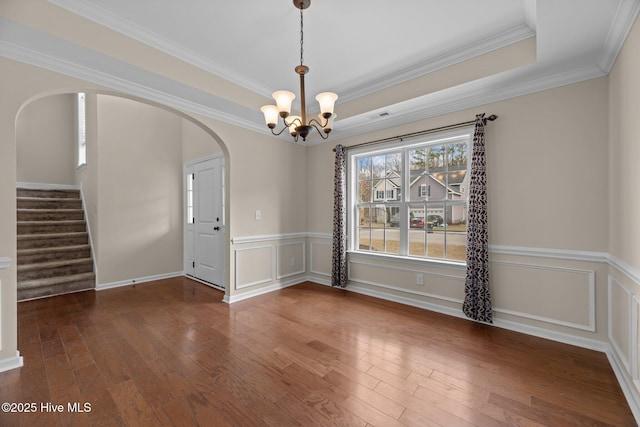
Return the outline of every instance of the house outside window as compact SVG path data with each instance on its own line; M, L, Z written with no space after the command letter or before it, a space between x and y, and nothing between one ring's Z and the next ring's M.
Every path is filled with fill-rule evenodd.
M471 127L451 133L435 135L408 143L404 141L368 149L352 150L349 154L349 238L351 251L392 255L410 258L463 262L466 257L467 195L462 189L469 185L470 145L473 133Z

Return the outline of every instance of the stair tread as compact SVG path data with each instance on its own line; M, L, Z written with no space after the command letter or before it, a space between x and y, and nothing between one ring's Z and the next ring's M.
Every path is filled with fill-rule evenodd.
M28 201L77 201L82 200L78 197L45 197L23 196L17 196L17 200Z
M19 240L35 240L44 238L67 237L80 237L89 234L85 231L86 232L75 232L53 233L46 233L34 234L18 235L17 238Z
M17 208L17 212L34 213L43 213L48 212L63 213L67 212L70 213L74 213L83 212L83 209L79 208L68 208L60 209L40 208Z
M60 267L69 265L73 265L93 263L91 256L86 258L69 259L61 260L47 261L43 262L26 264L22 264L17 266L17 271L19 272L50 268Z
M18 289L35 288L62 284L77 281L95 279L95 273L90 272L88 273L82 273L70 275L37 279L31 279L22 281L18 281Z
M33 248L25 249L18 249L17 252L18 255L28 255L45 253L52 252L63 252L81 250L90 249L90 244L83 244L81 245L58 246L54 247Z

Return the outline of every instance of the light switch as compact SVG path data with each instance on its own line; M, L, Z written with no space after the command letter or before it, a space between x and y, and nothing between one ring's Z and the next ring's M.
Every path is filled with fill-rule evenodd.
M261 218L261 212L260 210L256 210L255 213L255 218L256 220L260 220Z

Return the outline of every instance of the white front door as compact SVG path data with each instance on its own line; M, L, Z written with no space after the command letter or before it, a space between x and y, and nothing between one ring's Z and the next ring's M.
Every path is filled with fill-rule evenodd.
M218 157L189 165L185 169L186 210L185 247L185 273L220 288L224 288L223 259L223 237L225 232L223 213L223 171L224 157Z

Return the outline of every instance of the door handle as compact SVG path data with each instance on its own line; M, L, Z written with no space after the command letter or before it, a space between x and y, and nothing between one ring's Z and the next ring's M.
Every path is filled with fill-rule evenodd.
M219 225L218 227L217 225L215 228L214 226L214 231L219 231L220 229Z

